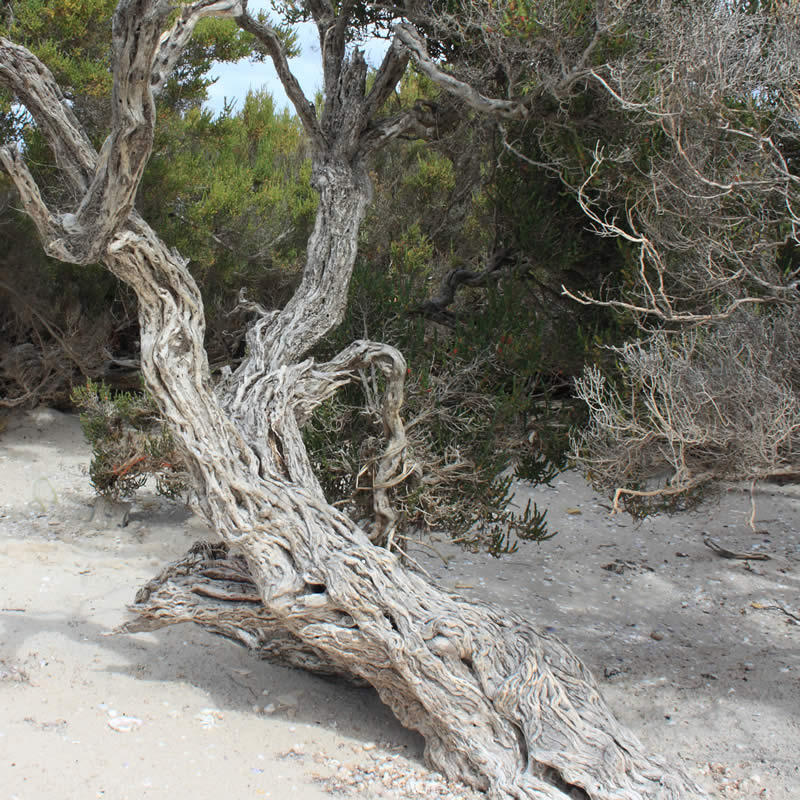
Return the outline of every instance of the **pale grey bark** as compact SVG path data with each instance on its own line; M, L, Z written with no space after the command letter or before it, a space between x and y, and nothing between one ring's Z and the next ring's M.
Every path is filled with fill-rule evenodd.
M504 117L509 119L524 120L529 114L528 104L523 100L492 97L483 94L471 85L459 79L441 67L429 54L424 37L412 26L402 22L395 27L396 36L408 50L418 68L436 85L448 93L457 97L470 107L478 111Z
M324 652L314 649L288 631L280 617L270 613L263 604L244 557L231 554L227 544L196 543L184 558L164 568L161 573L139 590L131 609L137 616L120 626L118 633L134 633L156 630L164 626L192 621L215 634L231 640L252 650L261 658L270 662L302 669L321 675L342 677L351 682L358 682L356 676L330 661Z
M321 196L301 287L285 310L261 313L248 335L249 355L219 388L212 385L204 345L203 301L182 257L165 246L130 204L151 144L154 120L152 91L192 19L212 13L233 15L274 49L274 31L259 32L235 2L197 2L184 8L171 32L161 35L168 5L158 0L122 0L115 16L115 99L124 110L115 113L115 129L98 156L79 126L49 72L28 52L0 37L0 81L26 105L49 142L79 204L73 209L48 209L19 152L6 147L0 157L50 253L77 264L96 257L136 291L139 301L142 370L148 387L182 447L196 487L195 509L237 554L201 552L152 582L138 604L151 621L189 618L256 649L309 668L354 676L373 685L403 723L423 733L429 762L448 776L488 790L492 797L554 800L578 796L602 800L682 800L705 796L680 770L668 769L615 720L586 669L564 645L512 613L450 595L405 569L392 551L372 544L366 531L325 500L302 443L299 427L315 406L367 364L385 371L387 388L382 410L387 446L376 471L376 538L390 539L393 522L387 489L405 466L405 438L399 414L405 365L401 355L387 345L358 341L325 365L305 357L309 349L341 319L356 251L358 229L370 194L365 158L376 139L372 115L405 65L397 50L387 58L370 94L366 89L366 68L360 52L345 53L342 20L325 1L311 4L323 41L327 101L319 122L297 96L313 143L313 181ZM256 630L271 632L270 645ZM181 573L182 589L170 582Z

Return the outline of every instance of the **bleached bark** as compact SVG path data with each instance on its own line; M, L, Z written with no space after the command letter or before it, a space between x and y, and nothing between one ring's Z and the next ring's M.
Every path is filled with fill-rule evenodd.
M462 779L500 799L589 797L595 800L677 800L705 796L680 770L669 770L613 718L585 667L564 645L512 613L450 595L406 570L390 550L373 545L365 531L325 500L302 443L299 427L313 408L366 363L384 370L387 380L383 417L388 446L376 470L377 537L390 538L393 521L385 490L404 467L404 435L399 415L404 361L392 347L358 341L327 364L315 364L305 353L341 319L369 188L365 159L375 138L371 117L379 103L366 89L366 67L360 53L345 54L340 17L324 2L313 5L321 32L333 49L325 55L327 102L313 138L314 184L320 192L320 205L300 289L284 310L262 314L248 334L249 355L219 388L212 386L204 345L203 299L181 256L168 249L130 206L141 168L148 155L154 121L152 92L181 35L177 29L160 35L169 5L159 0L122 0L115 16L115 99L125 110L115 115L115 129L99 155L93 151L48 71L31 54L0 37L0 80L28 107L49 142L79 204L73 209L48 209L19 153L6 147L0 155L49 252L77 264L96 257L136 291L139 301L142 369L145 381L182 448L196 488L195 509L236 553L197 550L185 564L161 574L140 597L141 611L155 620L190 619L291 663L369 681L404 724L423 733L429 762L450 777ZM186 7L175 24L184 30L195 17L213 12L243 18L239 4L198 2ZM403 61L395 52L372 90L385 96Z
M484 95L474 87L442 69L429 54L425 39L414 27L406 23L401 23L394 28L398 39L407 49L419 70L437 86L460 99L468 106L478 111L501 116L508 119L523 120L529 115L528 104L522 100L498 98Z

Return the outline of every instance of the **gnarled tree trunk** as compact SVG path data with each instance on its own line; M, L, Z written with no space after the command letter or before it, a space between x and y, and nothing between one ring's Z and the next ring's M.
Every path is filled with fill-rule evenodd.
M372 118L402 74L407 62L399 46L392 46L368 92L362 55L345 51L345 29L330 4L309 4L324 41L326 106L319 120L288 76L284 80L311 137L320 203L301 288L284 311L261 313L248 335L249 355L236 372L214 387L203 347L203 300L181 256L169 250L132 208L133 195L152 141L153 91L164 79L197 19L209 14L234 16L267 46L283 76L289 71L273 30L249 18L237 0L200 0L185 7L170 31L161 35L171 5L161 0L122 0L115 16L114 131L98 156L48 72L28 51L0 38L0 80L25 104L46 136L80 204L74 209L50 210L17 151L3 148L0 157L51 254L78 264L98 259L136 291L140 303L141 361L146 383L184 450L195 485L195 508L231 549L199 549L151 583L138 598L144 626L190 619L285 662L369 682L404 724L425 736L427 760L449 777L461 779L501 799L589 797L595 800L684 800L705 795L682 771L668 769L613 718L584 665L563 645L513 613L450 595L403 568L394 554L369 540L390 538L394 522L385 489L376 490L376 522L369 533L326 502L303 446L299 429L314 407L369 363L385 373L384 424L387 446L377 474L384 488L403 467L405 437L399 415L405 364L393 347L358 341L327 364L302 359L310 347L341 319L361 221L370 194L365 159L382 140L415 123L412 115L376 121Z

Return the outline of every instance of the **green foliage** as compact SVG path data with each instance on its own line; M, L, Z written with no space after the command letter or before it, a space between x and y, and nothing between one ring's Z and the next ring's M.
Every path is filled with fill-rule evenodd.
M157 493L176 500L187 489L187 479L182 458L176 449L174 440L151 397L145 393L112 393L107 385L88 381L85 385L74 389L71 400L81 411L80 419L83 432L92 449L89 472L92 485L98 493L115 499L132 496L151 476L155 478Z
M541 541L556 534L547 528L546 513L533 505L520 512L510 509L514 477L505 473L517 452L526 449L508 436L508 431L486 421L491 412L491 396L470 395L469 380L459 386L459 366L452 370L433 371L420 381L408 375L405 413L410 444L409 457L419 468L394 490L393 502L402 515L401 529L408 531L444 530L455 540L473 550L484 549L496 556L517 550L516 539ZM327 498L360 519L372 518L371 472L362 467L381 454L380 419L375 410L364 412L364 395L374 395L376 386L368 384L350 386L319 408L303 430L304 441ZM541 457L539 478L550 480L558 471L553 464ZM474 375L475 364L468 371Z
M472 502L458 505L453 523L453 536L473 551L484 549L496 558L516 552L518 548L518 540L541 542L554 537L557 532L548 530L546 510L540 510L535 502L528 501L522 514L508 509L513 497L512 486L514 481L509 477L498 479L471 498Z
M13 0L6 4L5 18L0 24L0 33L30 48L51 70L60 86L72 97L87 96L99 98L108 96L111 86L110 60L111 19L118 0Z
M48 66L78 117L96 143L100 142L107 131L112 83L111 23L117 0L12 0L6 4L4 17L0 18L0 34L26 46ZM209 18L199 23L191 40L183 52L158 101L160 109L184 110L201 104L213 80L207 75L214 61L236 61L253 54L253 38L238 29L234 20ZM13 126L17 136L30 122L24 118ZM7 104L5 110L0 102L0 113L6 110L5 121L9 126L13 112Z
M215 119L210 112L194 108L183 114L164 115L137 201L142 212L157 228L164 239L190 259L194 274L203 287L211 329L215 324L215 311L228 309L241 286L265 302L281 303L280 288L297 269L316 212L317 197L310 184L310 163L300 123L286 111L276 112L271 95L263 92L249 92L240 113L224 113Z
M408 277L427 276L433 254L433 246L430 240L420 229L419 223L415 222L405 231L400 234L398 238L391 241L389 246L391 270L399 276Z
M562 471L565 465L564 447L559 447L557 451L548 456L547 452L532 450L522 453L515 468L515 477L527 481L535 485L548 484Z
M413 195L416 203L423 204L434 202L441 196L451 193L455 187L456 183L455 169L452 160L442 153L432 150L424 152L418 152L416 168L408 172L402 182L402 191Z

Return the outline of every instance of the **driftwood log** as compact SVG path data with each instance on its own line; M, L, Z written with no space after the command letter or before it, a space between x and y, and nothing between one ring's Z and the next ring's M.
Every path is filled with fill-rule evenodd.
M141 610L159 620L188 618L292 664L356 677L373 685L403 724L422 732L429 762L447 776L486 790L495 799L689 800L706 796L680 769L668 768L615 720L585 667L565 646L513 613L449 595L403 567L394 554L371 543L370 536L387 539L395 522L386 489L405 468L405 437L400 415L405 364L399 352L378 342L356 342L328 363L317 364L305 354L342 318L361 223L371 194L367 168L369 154L390 137L419 128L415 111L382 118L377 113L404 73L410 54L397 39L390 48L368 89L363 55L348 47L347 18L353 5L308 0L322 40L325 104L320 114L300 92L275 29L250 17L242 0L199 0L175 8L172 0L121 0L113 20L112 132L97 153L48 69L26 49L0 37L0 82L27 108L52 149L74 205L52 208L27 169L23 151L12 145L0 149L0 162L9 174L50 255L77 264L100 262L135 290L139 303L142 372L148 387L182 448L195 485L194 508L235 552L201 551L165 573L141 595ZM309 137L319 206L301 285L284 310L261 313L248 332L248 356L220 385L212 383L204 349L203 301L183 258L166 246L134 209L134 198L153 142L154 96L170 72L198 20L211 15L232 17L259 40L272 59ZM299 430L313 409L368 364L385 374L383 417L386 449L376 475L376 522L369 532L326 502L304 447Z

